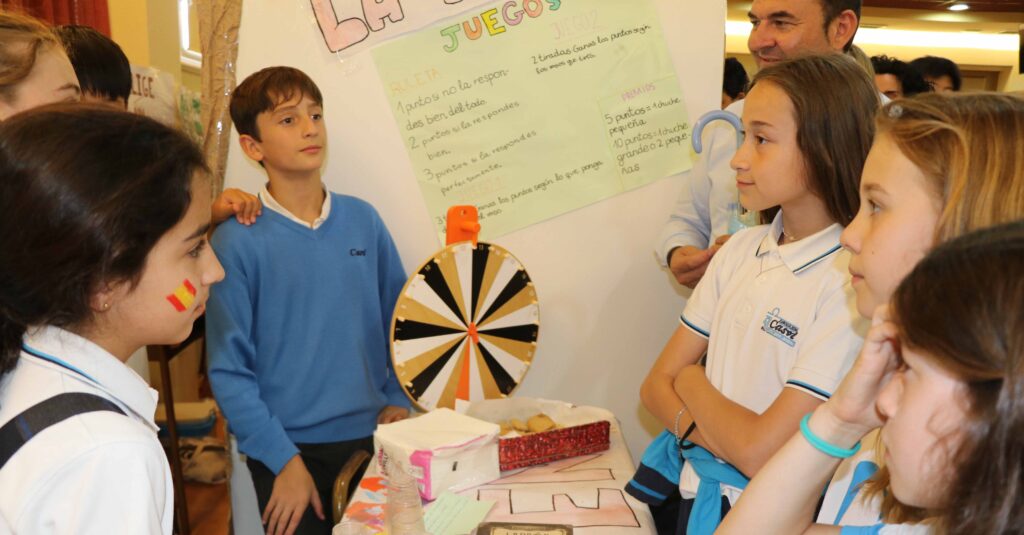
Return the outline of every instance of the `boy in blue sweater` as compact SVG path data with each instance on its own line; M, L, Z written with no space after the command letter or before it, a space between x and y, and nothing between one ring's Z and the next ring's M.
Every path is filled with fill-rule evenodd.
M348 456L358 448L373 452L372 435L376 425L406 418L410 405L391 368L388 349L391 314L406 277L390 234L374 209L364 201L326 191L320 175L327 143L320 90L303 72L287 67L270 67L247 77L234 91L229 108L244 153L265 168L269 181L260 195L265 214L248 227L231 219L219 227L211 242L224 267L227 278L211 292L207 314L207 339L210 361L209 376L217 400L247 459L268 534L329 534L332 526L324 512L330 506L333 481Z

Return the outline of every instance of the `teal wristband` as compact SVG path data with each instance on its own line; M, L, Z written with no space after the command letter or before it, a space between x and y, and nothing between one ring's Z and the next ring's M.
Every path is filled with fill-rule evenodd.
M861 442L859 441L851 448L845 449L827 442L813 433L809 428L808 423L812 413L807 413L800 422L800 429L803 436L814 448L830 456L842 459L851 457L857 453L861 447Z

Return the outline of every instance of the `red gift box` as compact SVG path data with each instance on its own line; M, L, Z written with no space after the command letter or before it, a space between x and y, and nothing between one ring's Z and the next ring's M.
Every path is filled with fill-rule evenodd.
M509 438L499 438L499 469L503 471L548 463L553 461L607 450L609 446L609 437L610 421L603 420L586 424Z

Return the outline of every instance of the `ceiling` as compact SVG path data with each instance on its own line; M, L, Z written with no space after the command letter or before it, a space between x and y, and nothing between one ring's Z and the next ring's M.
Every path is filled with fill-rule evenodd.
M970 5L971 9L961 12L950 12L945 7L952 2L945 0L863 0L861 26L903 30L932 31L956 31L1017 34L1024 21L1024 0L962 0ZM728 19L746 21L752 0L728 0Z
M863 0L863 6L870 7L927 10L945 12L950 4L955 3L955 0ZM970 11L983 12L999 12L1020 13L1024 12L1024 0L963 0L970 5Z

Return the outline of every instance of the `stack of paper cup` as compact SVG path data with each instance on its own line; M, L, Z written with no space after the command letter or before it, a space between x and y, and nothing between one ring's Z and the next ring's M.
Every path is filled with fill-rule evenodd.
M422 503L415 480L401 469L394 465L388 477L387 498L385 513L385 531L390 535L420 535L425 533Z

